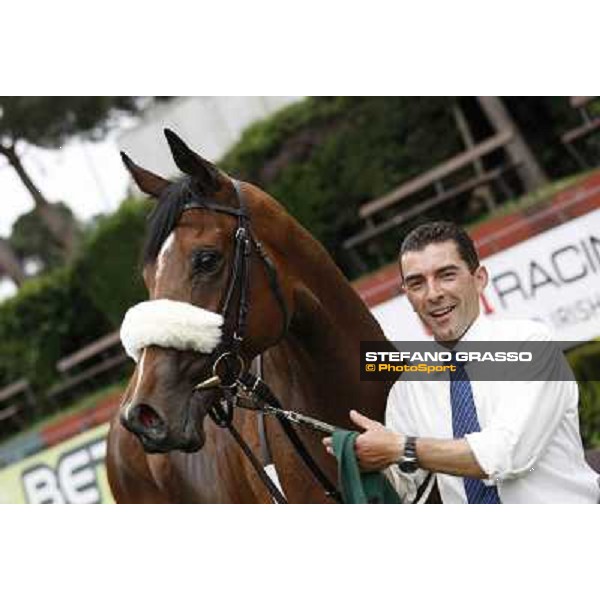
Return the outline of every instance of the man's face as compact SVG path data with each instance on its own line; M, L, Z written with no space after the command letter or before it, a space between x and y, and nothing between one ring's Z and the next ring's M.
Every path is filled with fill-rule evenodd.
M467 265L460 256L456 244L452 239L438 243L431 243L421 250L406 252L401 259L401 267L404 289L413 308L432 331L436 341L452 341L460 339L479 314L479 296L487 284L488 278L485 268L480 266L471 274Z

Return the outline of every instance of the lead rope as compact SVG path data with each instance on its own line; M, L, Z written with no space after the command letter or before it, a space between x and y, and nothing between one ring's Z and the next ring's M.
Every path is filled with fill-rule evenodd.
M318 482L324 489L326 496L331 498L338 502L342 502L342 496L313 458L292 426L282 413L281 404L265 382L247 371L240 376L238 380L245 390L258 397L261 402L280 411L275 414L286 435L309 470ZM235 393L230 389L224 389L224 402L217 402L211 406L208 413L217 426L228 429L251 463L258 476L264 483L275 502L279 504L288 503L286 499L273 481L265 471L263 467L250 448L233 425L233 417L235 401ZM253 410L261 410L259 407Z
M278 420L288 438L293 445L305 464L324 489L326 496L332 498L338 502L342 501L341 494L331 482L323 471L310 454L299 436L288 420L282 414L276 413ZM263 380L246 371L239 378L239 382L248 390L259 398L264 403L277 409L282 410L281 403L268 386Z
M265 468L271 465L275 466L271 451L266 429L265 413L263 411L259 411L257 417L257 426L260 444L261 459ZM262 354L259 354L255 359L254 363L256 368L256 376L261 379L263 378L262 359Z
M185 206L210 208L230 213L238 217L238 225L235 236L236 244L232 274L222 310L225 319L239 280L238 317L229 347L226 351L238 357L244 337L249 306L248 301L251 251L253 245L266 268L270 285L282 310L283 324L281 339L285 334L288 318L285 302L278 284L275 268L259 242L254 237L251 232L249 215L246 210L243 195L238 181L232 180L238 198L239 208L226 210L211 203L190 203ZM287 503L286 499L262 467L250 448L244 441L233 425L233 416L236 397L230 386L224 386L224 401L215 403L208 412L216 424L229 430L248 458L260 479L264 482L276 503ZM326 495L340 500L341 496L308 452L295 430L281 415L277 414L278 419L286 434L309 469L325 489ZM253 378L247 380L249 386L263 402L281 410L281 405L278 400L260 378L253 377L247 371L245 375ZM239 376L239 383L247 385Z
M239 433L233 424L233 410L229 410L232 405L229 398L226 401L228 408L224 409L221 403L217 402L210 409L209 414L218 427L227 428L250 462L255 471L268 490L273 500L278 504L287 504L288 502L282 493L264 470L262 466L248 445Z

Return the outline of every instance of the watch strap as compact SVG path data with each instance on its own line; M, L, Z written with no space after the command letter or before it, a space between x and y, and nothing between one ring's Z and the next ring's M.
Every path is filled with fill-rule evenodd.
M416 444L417 438L412 436L406 436L404 446L404 450L403 455L398 464L401 471L409 473L416 471L418 467L418 462L416 450Z

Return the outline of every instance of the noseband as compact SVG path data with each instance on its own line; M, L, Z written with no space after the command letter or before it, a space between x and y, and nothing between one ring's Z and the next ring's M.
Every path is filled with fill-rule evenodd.
M192 209L205 209L237 217L237 225L234 237L235 244L228 288L224 296L220 311L224 320L225 333L221 342L213 352L209 360L212 364L212 375L198 384L195 389L202 390L214 387L233 388L238 380L246 370L246 365L241 352L241 347L245 337L250 306L249 290L251 257L253 248L265 266L270 287L279 305L282 317L282 329L275 345L285 336L288 326L288 312L278 279L277 272L271 260L252 233L250 225L250 215L239 182L232 179L237 200L238 208L229 207L205 198L193 196L183 205L182 212ZM237 291L238 295L238 309L232 328L230 324L233 301Z

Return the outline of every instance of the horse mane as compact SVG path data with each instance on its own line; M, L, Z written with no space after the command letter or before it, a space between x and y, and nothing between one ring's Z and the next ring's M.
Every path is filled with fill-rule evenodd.
M148 226L142 254L142 262L144 266L155 261L165 241L175 227L181 216L185 202L193 195L199 195L192 178L187 175L173 182L164 190L148 218Z

